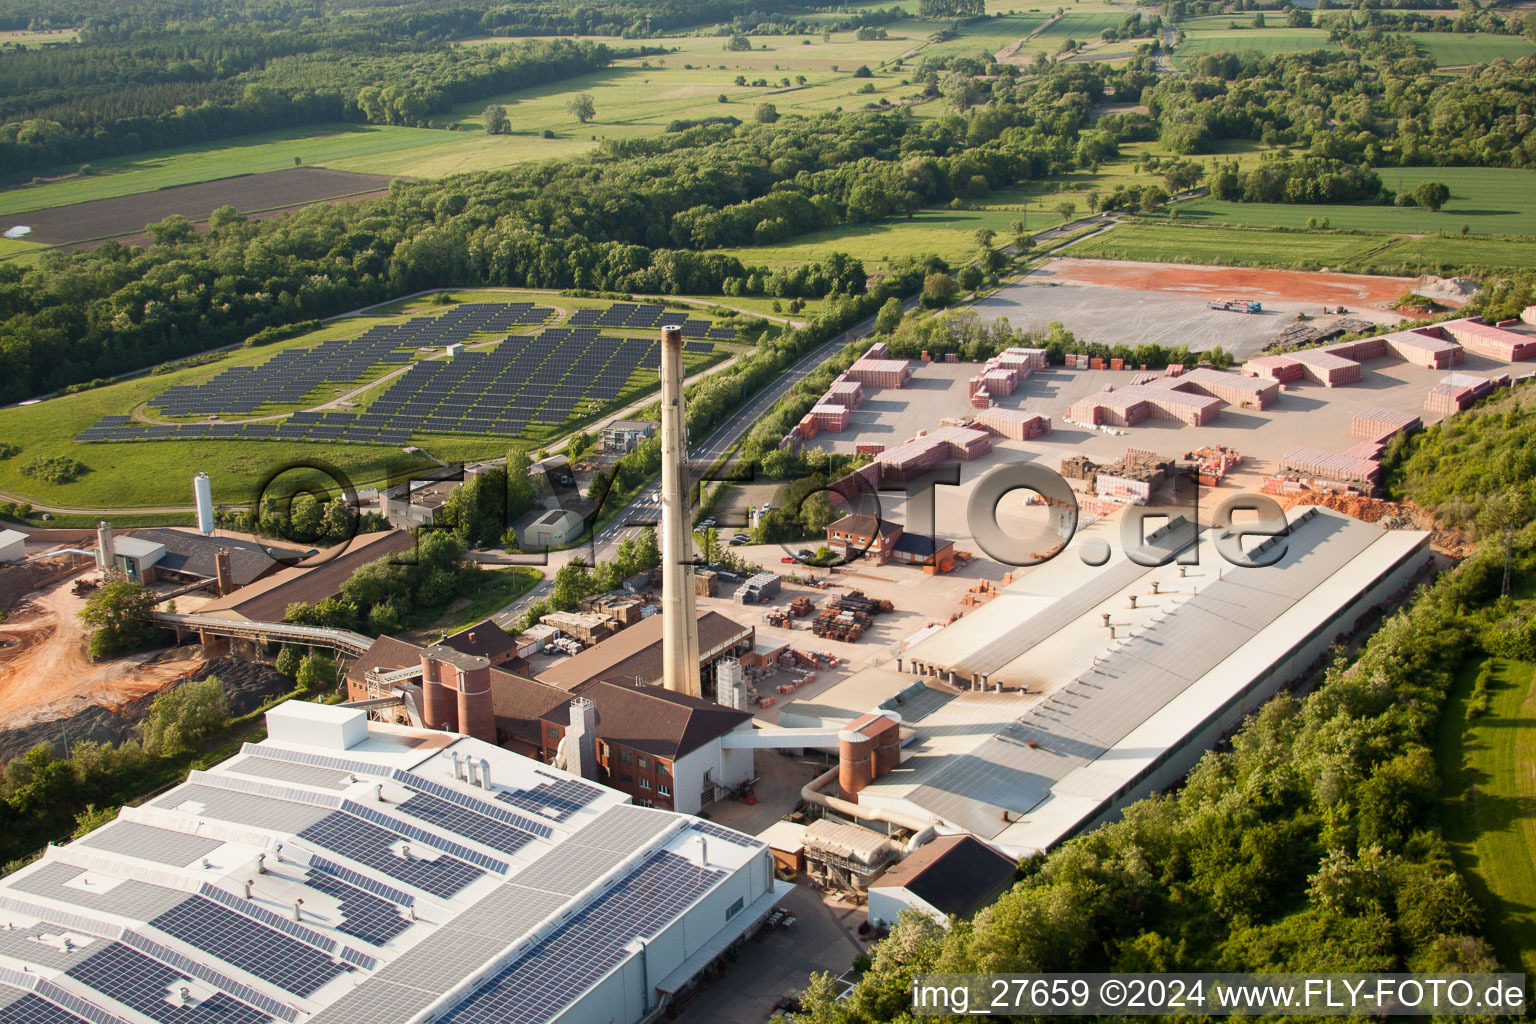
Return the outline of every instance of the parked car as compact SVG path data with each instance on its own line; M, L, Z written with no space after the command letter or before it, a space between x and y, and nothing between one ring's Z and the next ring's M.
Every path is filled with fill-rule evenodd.
M801 549L796 552L796 559L803 561L808 561L812 560L816 557L815 552L809 549Z
M741 546L749 543L749 538L738 535L729 540L729 546Z
M705 530L712 528L716 526L716 520L713 518L708 518L701 520L698 524L698 529Z
M784 556L780 558L781 563L790 564L797 564L798 560L796 558L789 556Z

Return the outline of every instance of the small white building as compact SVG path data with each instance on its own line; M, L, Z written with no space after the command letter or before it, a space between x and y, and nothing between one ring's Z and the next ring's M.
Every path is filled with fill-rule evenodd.
M553 509L543 514L523 531L522 548L529 550L564 547L580 536L585 528L584 518L577 512L564 509Z
M18 531L9 529L0 529L0 563L9 562L19 562L25 560L25 547L26 535Z

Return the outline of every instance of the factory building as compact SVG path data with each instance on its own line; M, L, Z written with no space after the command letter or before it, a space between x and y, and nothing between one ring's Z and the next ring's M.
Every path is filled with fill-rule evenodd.
M592 708L591 730L597 741L595 760L582 768L588 779L630 794L637 803L692 813L733 791L753 775L751 750L732 747L729 734L751 729L752 715L712 701L635 681L652 663L660 680L660 617L652 617L613 638L615 642L656 622L651 643L620 659L602 650L602 664L590 660L582 670L561 676L563 683L531 678L492 664L487 657L454 649L455 637L428 648L382 636L347 670L348 691L351 701L398 701L398 714L415 724L458 730L545 763L561 764L563 743L572 728L570 702L578 697ZM712 666L728 653L751 653L753 630L719 618L701 625L702 643ZM579 657L600 651L601 643ZM637 670L627 674L616 666Z
M368 563L387 556L404 554L414 550L416 539L410 532L388 530L357 536L346 542L321 551L307 562L285 568L220 597L198 609L198 614L260 622L282 622L290 604L298 602L313 604L339 594L343 585L357 569Z
M599 680L627 685L660 685L664 674L662 647L663 622L661 616L652 615L575 655L550 666L538 674L540 681L569 690L593 680ZM707 612L697 618L700 673L705 693L712 693L715 668L720 659L740 657L754 647L755 627L742 625L717 612Z
M809 700L791 702L780 711L785 728L824 728L858 720L873 706L891 710L910 734L899 769L872 779L856 794L859 813L926 822L942 833L969 832L1011 857L1049 849L1069 837L1115 817L1126 804L1176 783L1216 740L1317 661L1366 614L1406 588L1428 562L1428 533L1383 529L1326 509L1308 508L1289 512L1290 532L1282 541L1246 537L1243 549L1278 560L1267 567L1240 568L1217 553L1217 538L1178 519L1149 535L1144 561L1168 560L1151 568L1127 557L1119 543L1119 523L1110 518L1083 530L1059 557L1027 571L986 605L914 643L891 664L861 671ZM1085 543L1110 551L1108 563L1090 566L1074 548Z
M174 1024L180 1022L359 1024L638 1021L655 1015L768 913L788 887L775 884L767 845L751 837L681 814L635 806L623 795L471 738L367 721L365 711L290 701L268 713L268 738L140 807L124 807L116 820L0 879L0 1021L58 1024Z

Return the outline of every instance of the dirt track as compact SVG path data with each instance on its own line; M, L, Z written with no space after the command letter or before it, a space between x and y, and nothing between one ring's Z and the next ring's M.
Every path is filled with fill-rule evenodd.
M1326 303L1352 302L1383 307L1412 289L1415 278L1176 264L1145 263L1132 261L1061 258L1049 263L1050 276L1060 280L1152 291L1219 297L1234 297Z
M93 704L115 707L150 692L156 691L200 664L191 648L187 658L156 660L158 651L93 665L86 654L86 632L77 615L85 601L71 591L74 576L32 594L0 627L0 697L0 731L69 716Z

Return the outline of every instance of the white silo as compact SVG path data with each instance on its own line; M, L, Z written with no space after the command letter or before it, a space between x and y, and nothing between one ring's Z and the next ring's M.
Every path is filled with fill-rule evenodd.
M211 491L211 480L206 472L199 472L194 478L194 488L198 531L206 536L211 536L215 531L215 522Z

